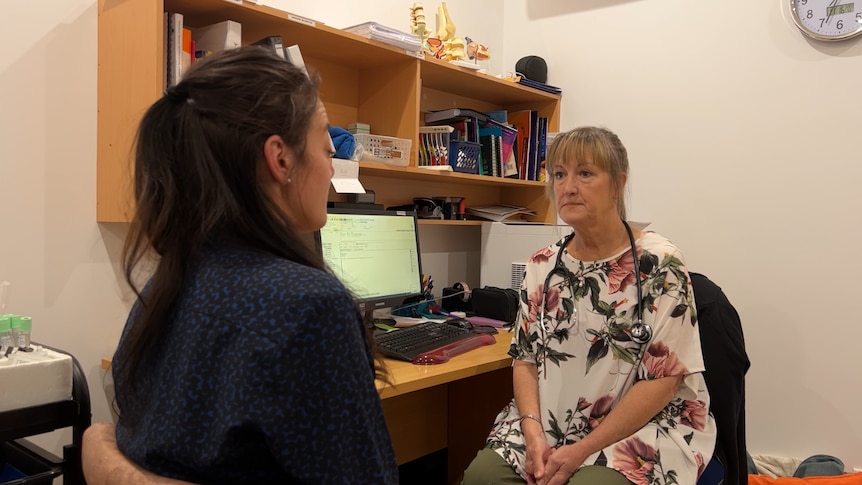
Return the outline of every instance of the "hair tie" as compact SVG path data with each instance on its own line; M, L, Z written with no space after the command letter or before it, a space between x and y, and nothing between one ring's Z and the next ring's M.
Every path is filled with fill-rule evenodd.
M182 93L178 91L175 87L171 86L164 90L164 97L171 101L176 103L180 103L186 101L188 96L186 93Z

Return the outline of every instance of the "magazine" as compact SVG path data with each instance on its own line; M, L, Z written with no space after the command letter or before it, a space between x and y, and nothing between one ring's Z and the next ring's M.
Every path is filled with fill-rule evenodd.
M466 213L472 216L498 222L503 222L507 220L515 218L519 219L524 215L530 215L535 216L536 212L530 209L524 207L505 205L486 205L488 206L471 207L466 209Z

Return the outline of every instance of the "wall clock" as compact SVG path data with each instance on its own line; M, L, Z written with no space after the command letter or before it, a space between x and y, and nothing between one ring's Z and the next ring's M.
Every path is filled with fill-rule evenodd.
M792 17L798 28L805 34L815 39L823 41L838 41L848 39L862 34L862 0L788 0L790 4Z

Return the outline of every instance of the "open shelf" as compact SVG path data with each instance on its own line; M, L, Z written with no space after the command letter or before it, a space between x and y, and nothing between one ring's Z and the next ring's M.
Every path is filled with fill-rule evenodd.
M405 180L423 181L435 181L444 183L470 185L480 185L500 187L533 187L544 189L545 182L527 181L507 178L468 174L456 172L430 170L417 167L400 167L378 162L360 162L360 171L362 175L389 176Z
M544 198L544 183L447 172L431 172L417 167L418 128L424 124L423 112L458 106L485 111L533 109L549 120L549 132L559 131L560 96L514 83L358 36L290 12L237 0L98 0L98 63L97 220L101 222L129 222L131 215L132 140L143 113L164 92L163 12L182 12L184 24L192 29L226 20L238 21L242 26L242 40L245 45L270 35L281 35L284 46L298 44L308 67L321 75L320 93L332 125L344 127L357 121L370 124L372 133L412 140L409 166L400 167L371 162L360 162L360 181L388 205L411 203L414 197L447 196L465 197L467 206L504 204L528 207L538 213L533 221L554 222L550 203ZM444 221L448 224L465 224L460 221Z

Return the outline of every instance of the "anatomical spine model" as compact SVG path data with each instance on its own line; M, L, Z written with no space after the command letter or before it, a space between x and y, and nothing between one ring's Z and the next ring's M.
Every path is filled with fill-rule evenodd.
M431 37L425 22L424 7L417 1L411 8L411 31L420 38L425 52L435 57L449 61L454 60L464 60L468 58L465 49L465 42L463 38L455 36L455 26L451 19L445 1L438 8L436 37Z
M411 32L418 37L422 45L422 51L437 58L449 61L457 60L461 61L468 60L477 61L490 59L487 47L474 41L468 37L459 37L455 35L456 28L450 16L445 1L438 7L436 36L432 37L427 25L423 5L419 2L415 2L410 8Z
M410 9L411 13L411 32L418 37L422 46L421 51L429 51L427 40L430 36L430 32L427 28L424 11L424 8L420 2L415 2Z

